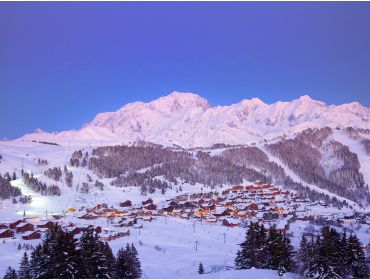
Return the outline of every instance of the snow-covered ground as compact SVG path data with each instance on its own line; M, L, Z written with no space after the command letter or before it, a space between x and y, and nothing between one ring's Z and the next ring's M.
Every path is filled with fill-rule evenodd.
M177 218L170 218L159 217L150 223L145 223L142 229L130 229L131 235L108 242L116 254L121 247L125 247L127 243L133 243L138 251L142 266L144 278L264 278L278 278L276 271L254 269L250 270L236 271L232 269L238 248L238 244L244 240L245 233L245 229L239 228L230 228L217 224L196 222ZM0 242L0 275L2 276L9 265L17 267L24 250L18 250L18 243L32 244L34 246L40 241L36 240L30 241L6 239L4 243ZM204 266L206 274L200 276L197 272L200 261ZM288 274L283 278L293 278L294 274ZM225 271L225 265L229 270Z
M238 271L231 269L225 270L225 266L230 269L233 265L239 242L244 241L245 229L237 227L231 228L216 224L170 217L158 217L152 222L146 222L141 230L130 228L131 235L109 242L115 253L128 242L134 244L138 250L145 278L279 278L276 271L255 269ZM20 187L24 195L33 195L31 204L14 204L9 200L3 200L0 209L0 222L9 222L21 217L25 212L28 217L37 216L41 219L47 215L60 214L69 207L90 207L103 202L116 207L122 202L129 199L135 204L151 197L156 204L160 204L168 199L180 194L175 189L169 190L163 195L158 192L145 197L140 194L140 189L136 187L128 188L118 188L110 185L111 179L100 179L90 171L84 168L69 167L68 163L73 151L80 149L91 151L91 145L59 146L17 141L0 142L0 152L3 156L0 166L0 170L2 174L15 171L19 177L23 162L23 167L26 172L31 171L36 177L44 182L55 183L43 175L44 170L50 167L67 165L69 170L73 172L74 182L71 189L58 182L62 195L58 197L43 196L34 192L24 185L21 179L11 181L12 185ZM18 251L18 243L25 243L34 245L41 241L24 241L19 238L0 240L0 275L2 277L8 265L16 267L23 253L23 249ZM349 146L351 150L358 154L366 182L369 182L370 158L364 154L363 147L357 142L341 134L335 134L336 139ZM313 226L308 222L299 221L290 224L289 231L292 236L292 243L297 249L302 233ZM91 176L94 182L97 179L105 184L103 191L94 189L90 194L80 194L76 191L77 186L85 182L87 174ZM364 245L370 242L369 225L353 226L348 225L348 229L355 231ZM259 145L268 155L271 160L275 161L284 167L285 171L294 181L301 182L298 177L275 157ZM202 186L182 184L183 192L191 193L200 192ZM326 213L336 213L339 209L323 208L317 206L316 210L309 213L314 215ZM37 158L47 159L49 163L47 167L37 166ZM201 261L207 274L200 275L196 272ZM94 220L87 223L102 223L102 226L109 226L106 221ZM287 274L282 278L297 278L295 274ZM76 218L72 214L68 214L66 219L72 221ZM213 150L211 154L219 154L223 148ZM317 190L317 186L308 186ZM324 193L328 192L320 189Z

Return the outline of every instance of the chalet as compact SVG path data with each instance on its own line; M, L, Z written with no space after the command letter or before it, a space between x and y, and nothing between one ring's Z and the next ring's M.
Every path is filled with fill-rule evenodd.
M34 226L32 224L25 222L21 222L23 223L19 223L15 228L17 233L23 233L27 231L32 231L34 230Z
M144 209L149 210L156 210L157 208L157 206L151 203L152 204L149 204L145 206L144 205Z
M135 220L130 219L128 220L123 220L117 225L120 227L130 227L134 225L136 223Z
M86 232L88 229L84 227L75 226L70 232L72 235L76 235L82 233L82 232Z
M176 209L172 206L167 206L169 207L166 207L162 209L165 213L169 213L174 211Z
M10 223L9 228L12 229L16 228L16 226L17 226L21 223L23 223L23 220L17 220L16 222Z
M199 208L201 209L198 209L194 211L194 215L201 216L205 215L207 212L203 209Z
M253 210L257 211L258 209L258 205L255 203L253 203L251 204L244 209L247 210Z
M101 203L103 204L98 204L95 208L98 210L104 208L108 208L108 205L105 203Z
M202 206L202 210L203 209L207 211L212 211L216 209L216 206L213 204L210 204Z
M223 219L222 223L224 226L231 227L236 227L240 225L240 221L236 219L230 218L227 218Z
M14 232L12 230L8 229L4 229L0 230L0 238L10 238L14 237Z
M95 232L99 234L102 232L102 227L100 226L96 226L98 227L94 228Z
M153 200L149 198L148 200L142 202L142 205L153 204Z
M125 202L120 203L120 207L131 207L132 206L132 202L130 200L126 200Z
M174 209L178 209L182 207L177 203L175 201L171 201L169 204L170 207L171 205Z
M254 216L254 213L252 212L247 211L243 210L245 211L239 211L237 214L238 217L243 218L250 218Z
M55 224L51 221L44 221L42 222L41 222L35 227L39 228L43 228L52 229L54 225Z
M227 216L231 214L232 210L228 208L220 207L216 207L215 211L214 216L218 217L223 216Z
M237 192L243 191L244 187L240 185L236 186L235 185L232 189L232 191L236 191Z
M30 240L39 239L41 238L41 233L37 231L32 231L34 232L31 232L27 234L22 236L22 239L26 240Z
M87 213L83 215L76 218L81 219L90 220L97 219L98 217L94 215Z
M311 215L297 215L295 218L295 220L306 221L310 221L314 219L315 218Z
M193 203L186 201L188 202L186 202L181 206L184 208L193 208L196 206L192 204Z
M263 219L267 221L270 220L275 220L279 218L279 214L274 212L269 212L271 211L263 213Z

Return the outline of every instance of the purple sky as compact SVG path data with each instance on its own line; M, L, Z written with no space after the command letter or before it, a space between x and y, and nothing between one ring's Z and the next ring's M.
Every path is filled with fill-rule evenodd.
M132 101L149 101L177 90L197 93L206 98L214 105L235 103L244 98L258 97L267 103L294 99L304 94L331 104L357 101L370 107L370 2L232 2L156 2L49 2L0 2L0 137L14 138L40 127L49 131L77 128L94 117L96 113L115 110Z

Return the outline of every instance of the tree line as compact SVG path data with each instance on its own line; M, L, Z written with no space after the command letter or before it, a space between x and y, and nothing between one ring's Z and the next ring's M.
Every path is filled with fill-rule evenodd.
M298 255L300 262L300 272L305 276L309 278L332 279L349 278L366 279L370 277L369 271L363 247L357 236L353 233L348 236L344 231L341 235L336 229L325 226L321 229L321 234L308 240L304 234L302 238Z
M75 239L71 233L63 230L61 226L56 224L51 230L47 232L41 244L37 245L30 255L25 252L20 262L18 271L11 267L9 267L3 279L112 279L133 279L140 278L142 274L141 267L137 251L133 244L127 246L119 250L115 257L109 245L99 239L99 236L92 228L83 233L79 240Z
M275 226L268 230L257 222L252 222L247 226L246 239L240 245L235 262L236 269L248 269L252 268L269 269L277 270L280 276L287 272L294 272L308 278L321 279L336 279L349 278L366 279L370 277L367 261L364 249L356 234L352 233L348 236L345 232L341 234L335 229L325 225L317 236L311 236L310 241L305 234L301 240L299 250L295 252L289 237L285 234L278 231Z
M3 178L0 173L0 199L7 199L11 197L16 197L22 195L20 188L12 186L10 182L10 177L6 175Z
M32 173L30 174L26 173L25 171L22 175L22 177L24 182L27 186L28 187L36 192L40 192L42 194L40 195L49 196L60 196L61 194L60 188L56 185L47 186L46 184L39 181L35 178L34 178Z
M351 152L348 147L329 138L332 133L332 129L328 128L320 129L308 129L298 134L296 138L292 139L284 139L276 143L271 144L264 146L269 150L306 182L328 190L333 193L351 200L360 204L368 204L370 201L370 193L360 170L360 163L356 154Z
M279 275L282 275L286 272L291 272L295 270L294 254L294 250L289 237L277 230L275 226L272 227L268 230L257 222L251 222L248 226L246 234L246 238L244 242L240 244L240 249L237 253L237 256L235 260L235 265L236 269L244 269L257 268L278 270Z

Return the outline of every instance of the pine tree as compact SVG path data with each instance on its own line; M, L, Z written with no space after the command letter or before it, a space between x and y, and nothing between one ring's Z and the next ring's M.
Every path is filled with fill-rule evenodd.
M322 276L324 272L324 265L322 256L320 254L322 245L322 241L320 237L321 236L317 236L315 242L312 242L312 257L309 263L309 264L306 275L305 276L309 278L324 278L320 276Z
M351 279L352 278L356 278L365 279L369 278L369 270L366 261L364 250L363 250L361 242L360 242L355 234L351 234L348 239L348 267Z
M342 278L347 278L348 273L349 275L348 266L348 256L349 258L348 249L348 244L346 232L343 232L340 242L340 274Z
M45 256L43 253L43 248L41 244L40 244L38 245L37 245L33 252L31 254L31 259L30 263L31 269L31 273L33 278L37 279L44 278L40 276L42 276L42 272L44 268L45 270Z
M108 243L103 243L103 247L102 250L105 256L106 256L107 264L108 271L111 278L116 278L115 274L116 260L111 248L110 247Z
M57 224L45 235L42 245L36 247L35 251L33 252L31 262L33 267L32 268L34 278L43 279L48 279L53 278L58 279L62 278L66 279L77 278L83 278L83 274L80 268L82 262L80 251L77 250L76 241L70 233L66 232Z
M369 242L366 247L365 254L367 263L370 263L370 242Z
M198 272L200 274L204 274L204 270L203 265L202 263L199 263Z
M128 279L135 279L140 278L142 274L140 262L137 256L137 252L135 247L131 244L131 248L128 243L124 251L123 247L118 251L116 265L116 271L115 275L117 278Z
M31 279L31 270L30 263L28 257L27 252L24 252L24 254L20 262L20 268L18 273L18 277L21 279Z
M140 261L138 257L138 253L136 249L132 243L131 246L131 255L133 264L132 275L134 279L140 278L142 274L141 265Z
M127 274L128 267L127 266L126 257L126 253L124 249L122 247L118 252L117 254L116 261L115 275L117 278L118 279L125 279Z
M300 245L298 253L298 257L301 263L301 267L300 272L303 274L308 268L310 264L311 256L310 252L312 244L309 243L309 241L307 241L306 237L303 233L300 243Z
M76 240L74 239L72 234L64 231L60 229L55 244L54 250L50 250L52 253L53 273L54 278L60 279L61 278L65 279L78 278L82 277L80 267L82 259L81 258L80 252L77 248Z
M267 239L267 232L263 224L260 227L257 223L256 231L257 229L256 244L256 267L259 268L264 268L266 267L267 249L266 251Z
M286 271L293 271L295 267L295 264L293 260L294 251L289 237L285 236L277 230L275 226L274 226L269 229L267 240L266 249L267 257L266 268L278 270L279 275L283 275Z
M341 249L341 243L344 242L342 236L342 241L339 234L336 230L326 226L322 228L321 235L323 237L317 236L316 241L313 247L313 258L308 269L307 277L312 278L326 278L335 279L342 278L345 268L341 267L342 263L341 256L342 258L343 253Z
M246 238L244 242L240 244L240 248L237 253L237 256L235 260L235 265L237 269L249 269L253 267L257 267L257 258L259 250L257 242L257 238L259 230L259 226L258 223L255 223L251 222L248 226L248 228L246 234Z
M295 270L294 253L294 248L291 244L291 240L288 236L284 235L283 238L283 245L282 258L278 268L280 276L286 272L291 272Z
M340 236L336 230L325 226L322 231L322 235L323 237L322 242L321 255L324 261L324 276L330 278L341 278L341 266L340 268L341 263Z
M100 241L98 236L93 229L88 229L82 236L79 242L79 247L81 248L82 256L84 263L84 270L86 274L87 278L100 279L106 278L105 279L114 277L114 268L113 270L115 260L113 255L110 249L107 245Z
M5 279L17 279L18 277L15 269L9 266L4 276L2 277Z
M14 172L13 171L12 180L16 180L17 178L16 177L16 173Z

